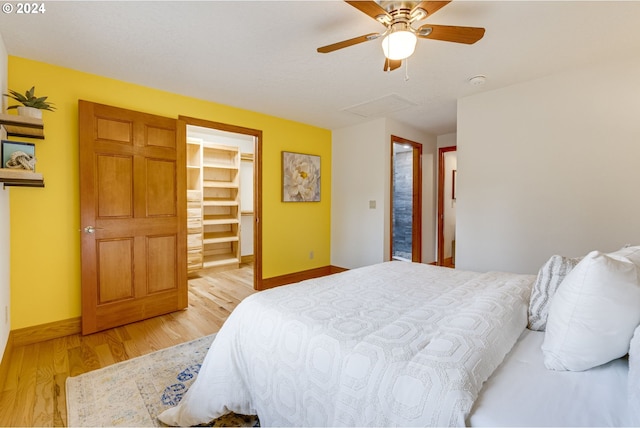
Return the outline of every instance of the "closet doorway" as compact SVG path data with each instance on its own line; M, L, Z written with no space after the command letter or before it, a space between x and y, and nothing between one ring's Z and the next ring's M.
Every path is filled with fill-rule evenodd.
M188 272L191 277L201 274L212 276L218 271L235 269L248 264L253 266L253 289L262 290L262 272L261 183L262 131L253 129L188 117L179 116L180 138L185 138L187 154L187 253Z
M390 241L391 245L390 254L392 260L397 260L421 262L422 234L422 171L421 167L422 145L396 136L391 136L391 224L390 229L391 237Z

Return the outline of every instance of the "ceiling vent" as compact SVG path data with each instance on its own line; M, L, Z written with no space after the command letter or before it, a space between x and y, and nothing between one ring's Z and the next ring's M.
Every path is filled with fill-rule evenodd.
M384 116L390 113L416 106L416 104L395 94L391 94L380 98L343 109L345 111L364 117L377 117Z

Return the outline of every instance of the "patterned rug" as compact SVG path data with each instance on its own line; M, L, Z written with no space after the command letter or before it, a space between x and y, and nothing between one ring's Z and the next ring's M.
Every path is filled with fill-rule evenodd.
M164 426L155 416L168 408L174 406L180 401L198 374L202 362L215 335L211 335L77 376L68 378L66 384L68 426L80 427L115 426ZM229 414L212 421L206 426L260 426L256 416Z

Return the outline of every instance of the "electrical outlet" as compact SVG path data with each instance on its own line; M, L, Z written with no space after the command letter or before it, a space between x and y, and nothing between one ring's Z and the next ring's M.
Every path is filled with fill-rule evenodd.
M314 251L310 251L309 254L309 259L314 259Z

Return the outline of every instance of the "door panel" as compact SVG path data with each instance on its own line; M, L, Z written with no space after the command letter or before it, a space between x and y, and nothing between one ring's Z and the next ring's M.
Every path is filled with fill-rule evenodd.
M167 129L154 126L147 126L146 128L147 136L146 140L149 146L163 147L167 148L174 149L176 144L176 138L175 129Z
M99 140L127 143L132 144L133 138L132 122L107 118L97 117L96 120L96 138Z
M172 265L177 259L177 244L175 236L156 236L147 238L147 266L153 266L153 269L148 269L148 293L154 293L169 290L176 288L177 278L175 277L176 267Z
M103 219L111 217L133 217L132 205L133 185L133 161L132 157L127 157L108 155L98 155L96 169L98 216Z
M134 297L133 296L133 266L131 262L133 259L133 240L129 239L122 239L118 240L104 240L98 242L98 264L99 268L98 289L98 305Z
M176 216L176 184L175 180L177 164L173 161L168 161L153 159L147 159L146 166L146 193L149 197L147 199L147 217L164 216Z
M186 246L186 220L185 147L176 138L176 120L83 101L79 101L80 131L80 191L82 239L82 326L83 335L181 309L187 307Z

